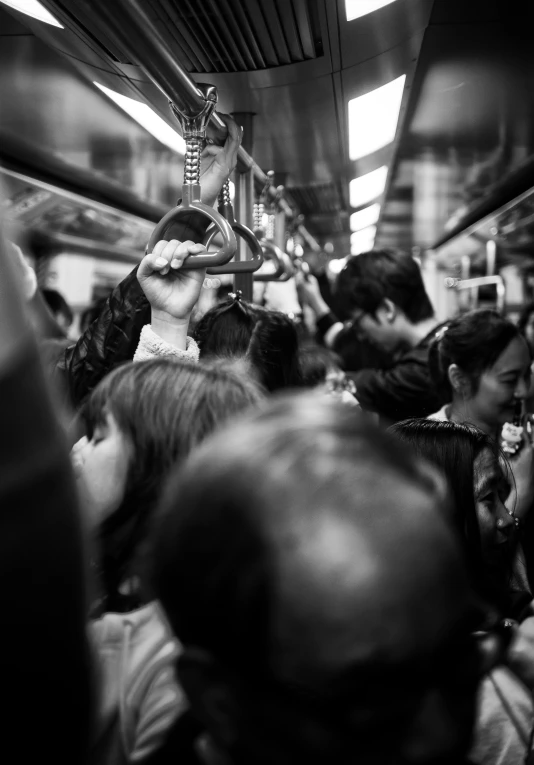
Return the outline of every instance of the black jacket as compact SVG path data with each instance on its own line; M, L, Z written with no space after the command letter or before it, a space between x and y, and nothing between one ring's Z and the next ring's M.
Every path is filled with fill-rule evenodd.
M132 359L135 353L143 326L151 321L150 306L137 279L137 266L112 292L99 316L76 343L65 351L57 365L57 374L61 377L60 386L68 391L71 404L76 410L86 397L106 375L119 364ZM208 219L192 212L189 217L183 216L168 234L169 238L202 242L206 230L210 222Z
M348 375L356 384L356 397L363 408L379 414L382 419L389 423L397 422L410 418L423 418L439 410L442 404L436 392L435 387L431 379L428 362L429 348L434 337L440 327L436 328L418 344L395 361L390 368L385 370L373 369L365 369Z

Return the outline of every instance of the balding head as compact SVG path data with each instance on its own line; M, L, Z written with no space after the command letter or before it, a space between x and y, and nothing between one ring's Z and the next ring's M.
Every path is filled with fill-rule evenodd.
M354 699L356 678L388 688L387 675L403 677L404 668L425 667L452 635L467 608L467 585L460 557L440 507L439 484L430 473L421 471L411 457L388 436L374 429L360 414L338 404L309 395L270 402L264 411L220 434L193 457L167 492L165 517L157 544L156 588L175 631L185 645L204 649L222 665L243 678L257 679L258 686L269 682L334 698L352 694L359 720L379 723L381 696Z

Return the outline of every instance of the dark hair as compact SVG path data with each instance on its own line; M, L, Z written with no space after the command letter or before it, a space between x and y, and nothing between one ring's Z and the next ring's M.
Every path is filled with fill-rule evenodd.
M386 250L374 250L350 258L337 279L336 292L343 315L349 318L354 310L359 309L373 316L384 299L389 299L402 310L410 322L417 323L432 317L434 311L424 286L420 268L412 256L405 253Z
M285 388L298 386L300 382L300 374L298 362L298 335L294 323L283 313L256 306L241 300L230 298L206 312L195 328L194 337L199 346L201 360L212 356L227 357L245 357L256 371L260 383L270 392Z
M51 289L43 289L42 294L44 299L51 311L54 315L63 314L67 320L70 325L73 320L73 312L65 299L58 291Z
M490 450L501 464L506 462L495 443L488 435L471 425L423 419L412 419L393 425L389 430L401 440L410 445L417 455L429 461L442 471L449 485L452 501L452 520L461 540L467 564L475 590L484 600L499 608L504 615L510 616L511 600L510 581L512 577L513 557L508 561L503 561L503 568L499 571L488 571L483 561L479 525L477 515L474 488L476 478L474 464L477 457L485 450Z
M228 666L260 670L262 661L268 660L272 637L271 610L276 577L272 569L272 529L277 520L296 529L313 528L323 515L349 516L367 532L380 526L393 507L387 507L382 514L371 511L366 498L370 484L380 476L386 487L388 474L395 483L402 479L419 484L427 492L435 493L435 485L421 472L412 457L391 438L368 423L358 411L311 393L272 398L260 412L205 443L169 483L162 505L162 518L155 537L153 583L174 631L183 644L206 648Z
M502 317L496 310L482 309L469 312L449 322L436 337L429 350L429 366L432 378L442 403L449 403L453 397L453 391L448 372L450 365L456 364L469 379L472 393L476 393L482 373L492 367L502 353L514 339L522 336L519 330L512 322Z
M118 589L125 579L139 573L141 548L146 536L152 513L160 496L165 479L177 463L185 458L194 447L231 417L260 401L262 397L260 389L251 378L221 364L213 366L171 361L165 359L124 364L104 378L90 396L82 411L89 438L97 425L102 423L108 412L113 416L121 432L133 445L134 455L128 474L125 495L120 507L102 525L100 529L102 572L108 610L130 610L131 604L121 598Z
M315 387L325 382L328 374L332 371L337 371L341 372L342 368L341 360L337 354L330 350L322 346L307 343L301 346L299 353L299 364L301 372L302 384L305 387Z
M524 333L528 322L530 317L534 312L534 302L530 302L524 306L521 312L517 325L519 330Z

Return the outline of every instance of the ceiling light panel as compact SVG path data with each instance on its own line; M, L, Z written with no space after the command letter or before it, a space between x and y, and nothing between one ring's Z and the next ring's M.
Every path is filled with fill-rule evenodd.
M388 170L387 166L383 166L378 169L357 178L351 181L349 186L350 204L353 207L361 207L373 201L383 193L386 182Z
M389 83L361 96L350 100L348 104L349 138L349 155L351 160L356 160L374 152L393 142L395 136L398 123L406 75L402 75Z
M353 213L350 217L350 227L351 231L358 231L369 226L376 224L379 218L380 212L380 204L376 203L357 212Z
M357 255L372 250L374 245L374 241L376 236L376 226L369 226L367 228L352 234L350 239L351 245L351 255Z
M394 2L396 0L346 0L345 4L346 6L347 21L351 21L366 15Z
M181 155L185 155L185 144L184 139L153 110L147 104L140 102L109 89L101 85L97 82L93 82L97 87L143 127L162 143Z
M0 0L4 4L22 13L38 20L60 28L64 28L44 6L36 0Z

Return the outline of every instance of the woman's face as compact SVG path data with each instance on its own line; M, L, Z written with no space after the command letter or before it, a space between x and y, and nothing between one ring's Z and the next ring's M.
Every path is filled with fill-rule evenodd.
M498 430L507 422L512 422L514 416L516 401L524 399L528 395L530 383L531 365L530 354L526 343L522 337L513 339L493 365L482 373L477 390L468 402L473 415L473 421L484 423Z
M129 467L133 456L133 446L120 430L113 416L107 413L103 423L95 428L90 440L85 436L77 442L72 449L71 456L83 510L92 529L96 529L107 518L118 509L124 497Z
M490 449L485 449L476 457L474 465L474 494L476 511L480 535L483 560L489 565L503 563L508 560L512 543L512 533L515 527L515 523L513 518L506 509L505 504L510 494L510 485L497 458Z

